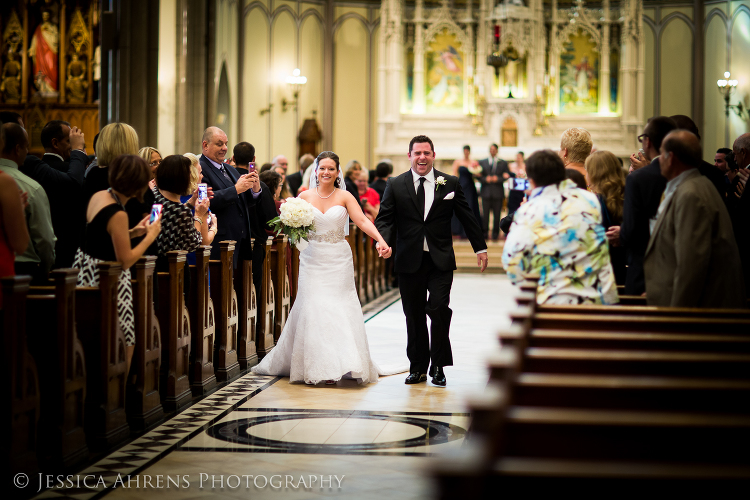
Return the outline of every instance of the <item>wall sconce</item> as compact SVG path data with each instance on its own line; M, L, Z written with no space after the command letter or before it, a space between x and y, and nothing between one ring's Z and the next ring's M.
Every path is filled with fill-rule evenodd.
M287 101L285 97L281 100L282 108L282 112L286 112L288 107L292 107L295 111L297 107L298 94L307 81L307 77L301 76L300 69L294 69L293 74L286 77L286 82L292 91L294 99L293 101Z
M731 95L735 93L738 83L737 79L729 79L730 75L728 71L724 73L724 78L717 81L718 90L723 97L725 102L725 114L728 119L730 108L743 120L747 120L748 116L747 115L748 110L743 106L742 101L735 105L730 104Z

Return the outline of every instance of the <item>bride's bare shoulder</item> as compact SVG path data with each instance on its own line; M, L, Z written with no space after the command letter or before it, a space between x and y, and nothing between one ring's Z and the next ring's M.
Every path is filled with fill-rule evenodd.
M301 199L309 202L310 200L310 196L312 195L312 191L314 190L307 190L300 193L299 193L297 197Z

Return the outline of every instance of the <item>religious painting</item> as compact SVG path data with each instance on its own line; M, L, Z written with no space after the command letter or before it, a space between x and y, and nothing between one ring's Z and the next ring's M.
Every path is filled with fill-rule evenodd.
M426 79L426 111L434 113L463 113L464 71L464 57L462 47L455 34L445 29L440 33L438 33L430 44L425 54Z
M58 78L59 80L58 67L59 58L58 53L60 41L57 14L56 10L45 8L40 10L40 19L30 38L31 43L27 52L32 61L34 86L42 97L56 97L59 91Z
M560 56L560 112L566 114L589 114L598 112L599 58L595 43L591 40L589 35L579 30L573 35L568 40L563 46L563 50Z

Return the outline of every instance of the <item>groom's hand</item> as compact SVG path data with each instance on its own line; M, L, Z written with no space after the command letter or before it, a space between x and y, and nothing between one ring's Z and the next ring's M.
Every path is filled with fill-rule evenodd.
M484 252L482 253L477 254L477 261L478 265L480 268L480 272L485 272L483 271L487 268L488 262L488 253Z
M377 249L380 257L381 257L385 259L391 258L390 257L392 253L392 249L389 247L384 247L379 245Z

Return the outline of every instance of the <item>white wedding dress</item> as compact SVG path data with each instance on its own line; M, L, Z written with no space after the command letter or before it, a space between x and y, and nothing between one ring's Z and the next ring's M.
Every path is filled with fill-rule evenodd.
M362 310L355 288L353 263L351 249L345 238L345 226L348 222L348 213L345 207L337 205L322 213L316 207L314 221L315 233L310 233L308 246L300 252L300 261L298 290L295 302L277 344L252 371L256 374L290 376L290 382L304 382L312 384L330 380L337 381L343 378L355 379L362 384L376 381L379 376L408 371L408 364L398 368L383 370L371 359Z

